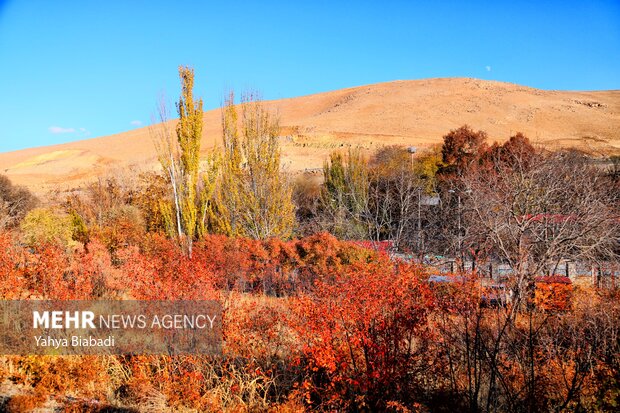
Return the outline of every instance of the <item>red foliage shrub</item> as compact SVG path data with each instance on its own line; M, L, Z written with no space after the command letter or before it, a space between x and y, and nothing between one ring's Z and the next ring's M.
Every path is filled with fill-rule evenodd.
M145 235L145 223L138 209L128 206L116 209L110 212L104 224L100 227L93 228L93 234L97 236L110 251L114 251L132 245L139 245Z
M43 405L46 399L45 395L38 393L34 393L32 394L23 394L12 396L6 405L6 411L9 413L15 413L30 412L35 410Z
M289 319L289 311L287 299L258 295L240 294L232 292L228 299L224 314L223 338L226 343L224 350L226 354L232 357L244 357L261 361L266 366L278 360L289 360L296 347L294 336L288 325Z
M104 401L106 390L110 385L110 377L106 368L106 361L105 357L87 356L38 356L18 357L9 357L11 365L10 381L26 391L12 398L8 404L8 411L25 412L41 406L52 395L57 401L61 401L65 395L69 394L74 397L85 397L91 400Z
M95 239L88 244L84 250L68 253L60 246L48 244L38 246L30 252L24 250L25 262L21 269L26 283L25 287L30 293L47 299L74 300L115 296L120 286L122 275L119 269L113 266L111 257L106 247Z
M376 256L377 252L364 249L349 242L340 241L328 234L324 233L296 240L285 242L275 238L262 241L245 238L232 238L215 235L208 236L194 246L194 260L205 267L206 271L211 273L215 287L219 289L258 292L279 296L292 293L311 286L316 278L328 277L333 271L358 261L366 262Z
M429 278L430 287L433 294L435 304L443 312L447 314L470 314L475 311L480 306L483 290L476 274L462 274L460 275L448 274L441 276L433 276Z
M537 277L535 281L536 290L535 291L534 303L538 309L549 311L565 311L571 309L572 296L573 288L571 280L567 277L561 276L549 276L547 277Z
M288 243L276 238L271 238L263 243L266 254L261 264L261 276L263 280L263 292L272 292L276 295L281 295L286 291L292 290L292 274L300 263L300 259L293 243L289 242Z
M28 253L24 270L28 290L47 299L63 300L78 299L85 299L91 296L93 289L90 278L83 278L71 270L71 257L66 253L64 249L56 245L48 244L37 246L32 253Z
M7 232L0 232L0 298L5 299L15 299L20 297L25 287L25 281L19 266L21 259L19 250L14 246L11 234Z
M375 262L367 263L358 262L339 270L332 269L330 279L318 279L309 293L294 301L294 310L298 318L296 330L302 343L305 356L308 360L311 382L307 383L308 400L325 408L334 409L367 408L371 410L385 410L390 401L410 401L419 395L421 377L429 373L429 362L427 348L430 332L427 328L427 317L432 306L432 297L427 284L423 281L420 268L406 264L396 264L381 256Z
M328 280L333 279L333 275L339 272L351 264L359 262L363 263L371 261L379 256L377 252L360 247L355 245L351 242L340 241L333 236L327 233L321 233L300 239L295 242L295 248L301 262L295 286L297 290L307 290L312 287L317 280Z
M85 250L79 254L73 261L72 270L77 279L88 280L92 286L91 297L82 297L85 298L93 298L97 297L102 298L110 298L115 296L121 291L124 278L121 270L113 266L112 258L106 246L97 239L93 239L87 245Z
M159 235L152 235L145 244L143 251L134 246L119 250L117 256L120 262L120 269L125 275L124 285L126 294L135 299L160 300L191 299L212 299L217 297L214 287L211 264L201 260L196 256L191 259L184 255L175 242Z
M237 289L243 290L247 289L254 277L251 273L252 267L252 253L260 243L260 241L240 238L231 238L220 235L208 235L205 239L194 246L194 259L205 264L208 264L213 273L213 279L217 288L226 290Z

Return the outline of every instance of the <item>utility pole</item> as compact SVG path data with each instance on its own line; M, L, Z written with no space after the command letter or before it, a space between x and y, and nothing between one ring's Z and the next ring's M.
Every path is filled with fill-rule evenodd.
M417 185L418 199L417 222L416 241L418 252L421 252L422 237L421 236L421 188L419 184ZM417 151L417 147L411 146L407 149L411 156L411 167L412 173L414 170L414 156Z
M418 251L421 252L422 248L421 224L421 188L418 184L418 203L417 230L417 241Z
M459 190L450 189L448 192L457 195L457 240L458 248L457 255L460 255L463 268L464 268L464 258L463 247L462 224L462 210L461 191ZM465 190L464 192L467 194L471 194L472 190Z
M460 193L453 189L451 189L447 191L452 194L456 194L457 196L457 236L458 250L457 254L460 254L462 249L461 230L461 200Z

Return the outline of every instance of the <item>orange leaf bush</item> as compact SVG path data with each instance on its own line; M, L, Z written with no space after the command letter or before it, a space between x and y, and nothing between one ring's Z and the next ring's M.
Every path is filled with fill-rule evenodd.
M547 311L565 311L571 308L573 285L568 277L554 276L549 276L547 277L537 277L535 284L536 287L535 292L534 302L537 308Z
M384 255L375 261L367 263L356 262L341 269L332 269L324 279L317 280L315 285L311 290L294 301L293 309L299 319L296 329L302 344L309 374L307 398L316 407L339 410L365 408L372 410L385 410L389 402L396 401L412 402L420 393L422 376L428 373L428 347L431 333L428 329L428 317L433 305L432 296L427 284L423 280L425 275L421 268L413 265L392 262Z

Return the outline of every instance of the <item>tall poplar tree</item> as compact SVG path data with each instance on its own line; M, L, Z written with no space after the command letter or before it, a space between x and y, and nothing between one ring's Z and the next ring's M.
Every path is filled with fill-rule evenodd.
M279 142L279 124L277 118L251 97L244 100L241 105L241 119L238 118L237 108L234 104L234 97L231 93L222 112L222 122L224 146L221 163L221 177L216 196L216 210L213 216L217 230L232 236L246 236L258 239L273 237L285 238L290 236L294 223L294 205L292 201L292 188L280 169L281 156Z
M330 153L330 159L324 163L323 172L325 179L322 190L322 202L325 213L329 216L330 225L328 225L328 229L337 236L346 239L368 239L368 226L365 222L365 215L368 215L370 182L368 165L359 149L349 149L345 156L339 152Z
M176 140L168 128L166 112L164 104L160 109L161 127L157 134L156 145L160 161L171 187L171 201L162 201L161 208L168 232L172 235L176 235L187 253L191 257L194 238L204 232L208 206L214 189L216 170L213 158L208 162L210 171L206 173L200 174L200 151L203 123L203 104L202 99L194 100L193 94L194 78L194 70L188 67L180 66L179 71L182 90L177 106L179 118L176 128Z

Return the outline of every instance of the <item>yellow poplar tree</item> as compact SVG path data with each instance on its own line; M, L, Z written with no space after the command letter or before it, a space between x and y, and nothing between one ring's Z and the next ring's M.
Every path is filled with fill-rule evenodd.
M329 216L334 226L329 230L339 237L347 239L368 238L368 231L364 222L364 214L368 212L370 178L367 162L359 149L350 149L345 155L337 151L330 154L330 159L324 163L323 172L325 180L322 189L322 200L325 211Z
M177 236L187 253L191 258L193 240L204 233L208 210L215 185L215 180L217 165L214 157L208 160L208 172L200 174L200 151L203 123L203 99L193 100L194 70L182 65L179 69L182 91L177 107L179 119L176 129L176 141L169 131L165 107L160 107L160 115L162 122L156 143L160 162L165 172L172 189L172 201L162 201L160 207L169 233Z
M213 216L217 230L230 236L244 236L260 239L275 237L285 238L290 236L294 223L294 205L292 201L292 187L280 171L281 154L278 140L279 132L278 119L263 107L261 103L250 97L241 102L241 120L238 116L232 93L227 100L222 113L222 123L224 144L221 165L221 176L216 197L216 209Z

